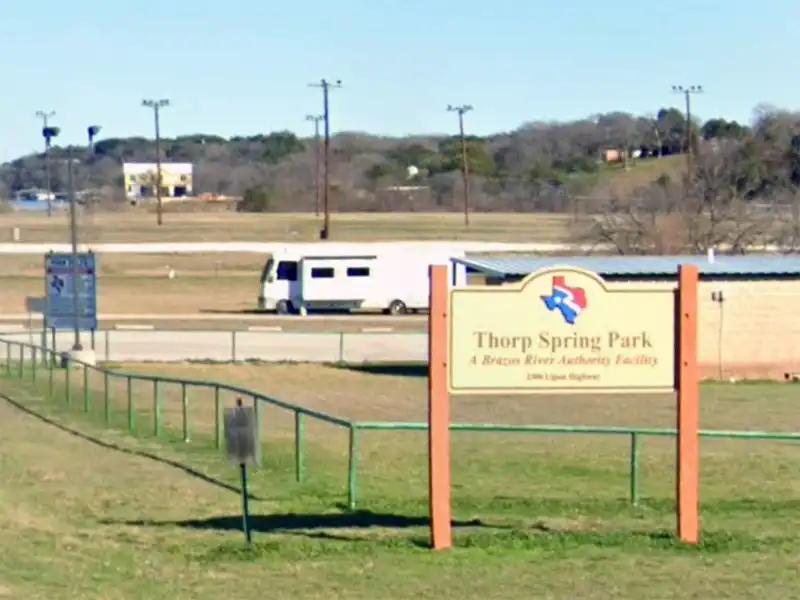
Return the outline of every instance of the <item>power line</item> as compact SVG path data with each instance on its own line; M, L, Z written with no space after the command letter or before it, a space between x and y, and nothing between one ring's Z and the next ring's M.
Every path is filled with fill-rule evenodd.
M319 217L320 211L321 190L320 171L320 122L324 120L324 115L310 115L310 114L305 117L307 121L313 122L314 126L314 145L315 167L315 216Z
M155 144L156 142L156 186L157 208L157 223L160 227L163 223L162 194L162 173L160 147L160 110L170 105L169 99L146 99L141 102L144 107L151 108L154 112Z
M340 79L332 83L323 78L319 83L309 84L310 87L314 87L321 88L323 93L323 110L324 132L324 171L323 202L324 218L323 227L320 233L320 239L329 239L330 233L330 207L329 198L330 194L329 175L330 122L329 97L329 90L343 87Z
M692 129L691 96L697 94L704 93L703 87L699 85L682 86L680 85L672 85L672 92L684 95L685 99L686 138L687 168L687 184L691 177L692 171L692 161L693 157L692 140Z
M474 109L471 105L462 105L458 106L448 105L447 112L456 112L458 116L460 142L462 158L463 193L464 211L464 222L465 226L469 226L470 188L469 181L469 175L468 156L464 130L464 114Z

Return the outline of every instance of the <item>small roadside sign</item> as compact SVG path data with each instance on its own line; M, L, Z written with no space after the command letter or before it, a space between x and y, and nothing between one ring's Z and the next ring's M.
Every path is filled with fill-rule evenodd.
M246 542L249 546L252 542L252 537L249 520L249 498L247 482L247 465L257 465L258 459L258 446L256 416L254 408L243 406L241 398L237 398L236 407L225 409L224 415L224 429L227 453L229 460L239 466L241 480L242 502L242 524Z

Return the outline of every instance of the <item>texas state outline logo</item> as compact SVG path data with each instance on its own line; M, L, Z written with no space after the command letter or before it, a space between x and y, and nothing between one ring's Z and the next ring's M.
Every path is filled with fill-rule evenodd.
M566 323L574 325L576 320L587 307L587 297L584 289L579 287L571 287L567 285L564 276L553 276L552 281L552 294L540 296L549 312L556 310L560 312Z

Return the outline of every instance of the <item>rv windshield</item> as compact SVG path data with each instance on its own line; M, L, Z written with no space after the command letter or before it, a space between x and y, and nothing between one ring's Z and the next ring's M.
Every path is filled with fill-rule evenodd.
M267 261L263 269L261 277L261 282L270 282L274 281L274 269L275 261L271 256Z

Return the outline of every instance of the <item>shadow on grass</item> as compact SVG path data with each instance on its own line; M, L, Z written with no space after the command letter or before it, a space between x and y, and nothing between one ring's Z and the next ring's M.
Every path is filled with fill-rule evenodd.
M423 363L388 363L386 364L361 364L347 365L343 364L331 365L341 369L361 373L384 376L416 377L425 378L428 376L428 365Z
M8 404L18 410L46 424L94 445L113 451L154 461L179 470L185 474L209 484L233 493L241 494L241 489L237 486L229 484L209 476L177 461L165 458L149 452L127 448L98 439L75 429L70 428L31 409L5 395L0 394L0 398ZM249 498L253 500L262 500L258 497L248 493Z
M265 533L292 533L314 538L350 541L360 541L359 538L337 535L330 530L359 530L374 528L401 529L427 527L430 522L428 517L375 512L367 510L347 511L342 508L342 512L313 514L296 513L251 515L249 523L251 531ZM100 520L101 525L120 525L142 527L177 527L201 530L228 531L242 531L242 515L226 515L201 519L160 521L150 520ZM508 528L501 525L488 525L477 518L466 521L452 520L453 528L476 528L502 530ZM329 530L322 532L315 530Z

